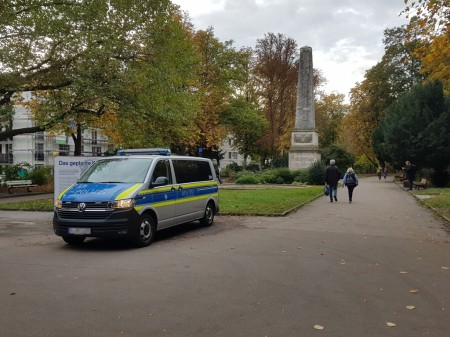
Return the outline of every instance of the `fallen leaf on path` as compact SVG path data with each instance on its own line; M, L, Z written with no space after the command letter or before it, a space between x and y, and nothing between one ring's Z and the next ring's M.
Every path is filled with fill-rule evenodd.
M415 306L413 306L409 305L411 306L407 306L405 307L409 310L414 310L415 308Z
M417 289L412 289L411 288L410 293L415 294L416 294L420 291Z
M11 295L15 295L17 293L14 292L12 293L9 294Z
M314 329L319 330L324 330L324 327L320 325L314 325Z
M443 265L442 269L446 270L450 269L448 267L444 267Z
M396 327L396 324L391 322L388 322L386 323L388 327Z
M400 274L408 274L408 272L404 271L400 271Z

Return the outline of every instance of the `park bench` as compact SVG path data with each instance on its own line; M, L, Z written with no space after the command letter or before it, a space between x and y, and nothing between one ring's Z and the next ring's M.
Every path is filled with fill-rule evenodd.
M419 182L414 182L414 186L418 191L420 188L421 187L425 189L427 186L427 179L421 179L421 181Z
M31 192L30 188L33 187L38 186L34 184L33 185L31 180L14 180L12 181L5 181L5 183L8 188L8 193L12 193L12 191L11 190L15 188L27 188L27 192Z

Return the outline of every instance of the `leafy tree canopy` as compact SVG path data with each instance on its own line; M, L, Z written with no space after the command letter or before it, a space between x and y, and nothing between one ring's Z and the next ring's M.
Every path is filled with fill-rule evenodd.
M0 19L0 105L9 105L17 92L31 91L35 100L31 105L37 124L60 131L68 125L99 125L99 117L110 115L105 119L117 121L113 128L104 131L120 144L141 146L165 143L171 135L176 139L187 136L191 117L196 116L195 99L191 90L197 62L197 58L189 40L189 28L181 22L181 17L176 7L168 0L106 0L31 1L7 0L2 2L2 15ZM144 129L135 130L140 120ZM166 125L170 125L175 128L167 130ZM112 125L100 122L104 127Z
M450 162L450 111L449 100L445 98L442 83L434 81L423 85L419 85L403 96L391 106L385 119L377 130L376 145L387 159L399 168L407 159L421 168L431 168L435 169L434 183L439 186L445 185L446 180L445 171Z
M447 0L404 0L407 5L402 14L411 19L408 28L408 40L420 40L421 42L414 51L417 56L422 62L422 72L430 79L442 80L444 86L444 90L447 94L450 90L450 60L448 56L450 53L450 34L449 30L450 12L450 2Z

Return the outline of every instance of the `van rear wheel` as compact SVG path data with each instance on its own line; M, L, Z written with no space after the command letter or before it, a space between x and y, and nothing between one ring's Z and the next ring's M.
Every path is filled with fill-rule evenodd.
M200 224L203 226L210 226L213 224L215 213L215 208L213 203L212 202L208 202L208 203L205 210L204 217L199 220Z
M151 244L154 239L156 232L156 225L154 220L151 216L147 214L143 214L141 217L140 224L134 239L134 245L138 247L145 247Z

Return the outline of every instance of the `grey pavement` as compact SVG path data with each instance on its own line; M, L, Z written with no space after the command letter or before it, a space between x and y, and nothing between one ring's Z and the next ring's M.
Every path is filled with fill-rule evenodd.
M434 215L430 210L425 208L409 193L389 179L380 181L373 177L363 179L354 192L353 203L348 204L346 189L339 188L338 202L330 203L327 197L321 197L286 217L240 217L218 216L213 227L203 228L193 224L158 233L158 240L148 248L132 249L120 243L90 240L81 248L69 247L51 233L51 213L15 212L0 211L0 335L9 337L148 336L182 337L195 336L287 336L326 336L341 337L419 336L448 337L450 329L450 244L447 221Z

